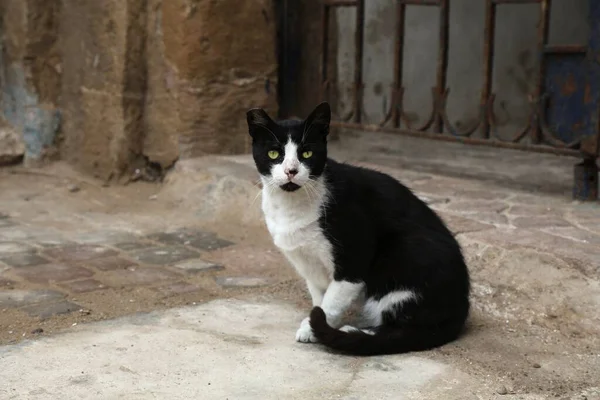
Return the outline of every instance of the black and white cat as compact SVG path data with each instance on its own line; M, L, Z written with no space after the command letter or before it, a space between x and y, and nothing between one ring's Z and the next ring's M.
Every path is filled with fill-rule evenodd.
M331 113L328 103L321 103L305 121L287 120L275 122L261 109L248 110L247 118L255 163L262 180L262 207L268 229L276 245L306 281L314 307L309 317L303 320L296 334L296 340L302 342L318 342L343 353L361 355L389 354L431 349L454 340L460 335L469 312L469 275L459 244L435 212L398 181L383 173L336 162L327 157L327 140ZM342 316L356 300L362 303L364 324L359 327L343 326Z

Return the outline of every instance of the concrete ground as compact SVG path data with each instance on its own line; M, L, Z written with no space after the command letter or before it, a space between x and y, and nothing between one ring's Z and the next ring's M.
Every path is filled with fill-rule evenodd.
M372 134L347 133L331 152L336 158L381 169L402 180L436 209L453 229L463 246L473 279L473 312L465 337L437 350L415 354L361 359L332 355L319 346L294 343L296 327L310 307L304 286L271 244L260 217L258 190L251 160L248 156L204 158L180 161L162 184L138 182L125 186L109 186L79 175L60 162L44 170L0 169L0 342L1 398L14 399L147 399L262 399L266 398L407 399L600 399L600 281L600 205L569 200L573 159L508 151L500 151Z

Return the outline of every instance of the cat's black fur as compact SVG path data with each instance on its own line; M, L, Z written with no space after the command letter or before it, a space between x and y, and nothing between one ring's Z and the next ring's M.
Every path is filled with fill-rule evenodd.
M392 291L412 290L418 294L417 300L402 304L395 314L383 313L383 326L375 327L376 334L372 336L361 331L345 332L330 327L321 308L314 307L310 316L312 330L318 341L328 347L349 354L368 355L427 350L452 341L460 335L469 312L469 274L459 245L450 231L434 211L397 180L381 172L340 163L327 158L326 140L330 115L329 106L324 102L307 119L307 125L303 121L268 122L270 134L263 134L261 140L254 135L253 153L259 172L266 173L272 161L265 157L267 147L284 143L288 135L296 136L299 143L306 126L313 121L321 122L317 129L312 129L303 143L315 153L310 162L314 164L313 177L324 176L330 196L324 207L319 224L334 248L335 268L334 279L366 283L366 298L379 299Z

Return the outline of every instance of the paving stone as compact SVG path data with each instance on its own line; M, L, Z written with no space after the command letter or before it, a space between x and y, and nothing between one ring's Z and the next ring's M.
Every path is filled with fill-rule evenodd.
M83 265L87 267L93 267L98 269L102 271L108 271L122 269L137 265L135 262L116 256L109 257L98 258L86 261Z
M535 194L519 193L513 195L510 200L512 203L529 205L530 204L536 204L541 206L554 207L559 207L565 203L566 198L562 197L559 197L541 192L536 192Z
M20 225L13 228L6 228L4 229L0 227L0 237L7 241L18 241L25 242L30 245L42 248L73 244L75 243L64 238L61 233L52 229L37 226L22 226Z
M583 203L574 204L571 209L571 213L576 217L581 219L594 218L598 218L600 211L600 203L587 202Z
M0 255L5 255L8 253L21 253L34 251L32 247L18 242L6 241L8 242L0 242Z
M0 219L0 228L5 228L12 227L17 225L16 222L13 221L9 219Z
M188 273L196 273L210 271L219 271L224 269L223 266L212 262L206 261L199 259L191 259L172 265L175 267L184 271Z
M154 247L131 252L131 256L137 260L144 263L156 265L164 265L176 263L188 259L199 257L199 253L184 247L174 246L167 246L163 247Z
M14 286L16 282L15 282L12 280L5 278L0 277L0 291L2 291L4 289L12 289Z
M64 294L60 292L52 290L18 290L0 290L0 307L19 307L32 304L59 300L64 298Z
M58 232L53 229L47 228L40 226L32 226L18 225L8 228L0 228L1 236L10 241L23 241L34 242L38 238L50 238L54 236L60 236Z
M233 244L232 242L219 238L213 233L200 230L190 229L184 229L170 233L160 233L148 236L149 238L167 245L184 245L196 248L197 249L209 251L229 246Z
M144 249L151 247L155 247L156 245L152 243L148 242L138 241L133 241L131 242L127 242L119 243L112 245L112 246L117 248L123 251L130 251Z
M481 223L477 221L471 219L453 215L447 214L443 214L442 217L447 224L451 231L455 234L470 232L474 232L489 229L494 229L493 225Z
M86 279L84 280L63 283L59 285L61 287L73 293L82 293L94 291L104 289L107 287L101 282L94 279Z
M90 260L96 258L116 255L117 252L102 246L85 244L83 245L71 245L52 248L45 250L44 254L52 258L62 261L81 261Z
M480 189L459 189L453 192L453 196L461 198L473 199L478 200L502 200L508 198L508 193L499 192L495 191Z
M218 277L214 279L218 284L226 288L231 287L247 288L254 287L259 287L268 285L272 282L266 278L252 277Z
M436 195L441 197L452 196L456 193L456 188L464 185L465 181L450 181L440 180L439 177L434 177L430 180L412 182L410 185L411 189L416 192L422 193L427 196L430 195ZM463 190L467 190L465 187Z
M186 282L176 282L171 284L160 287L156 289L161 293L168 296L175 295L179 295L196 292L202 291L203 289L196 285L191 284Z
M234 243L230 241L221 238L215 237L207 237L205 238L196 240L189 243L188 245L197 249L207 251L211 251L227 247L233 245Z
M510 207L509 214L513 216L552 216L556 218L561 218L564 212L564 209L560 207L555 207L546 205L532 204L533 205L525 204L516 204Z
M0 261L0 275L5 271L6 271L10 269L10 267Z
M45 264L43 265L19 268L14 270L15 274L28 281L34 283L48 283L52 281L59 282L91 277L94 273L82 267L59 264Z
M49 263L49 260L42 257L33 252L26 252L24 253L12 253L0 255L0 261L12 267L21 267L34 266Z
M449 203L446 207L446 209L456 211L467 213L484 212L493 212L498 213L508 208L508 206L505 202L495 201L476 200L472 201L458 201Z
M579 206L576 208L571 210L569 219L575 221L577 225L582 227L597 234L600 234L600 205L592 208L586 208L580 209Z
M152 234L148 236L148 239L159 242L166 245L183 245L195 238L201 238L209 236L215 237L214 233L197 230L192 230L184 229L173 232L164 232Z
M593 245L600 248L600 234L596 234L572 226L568 227L552 227L541 229L546 233L564 238L585 244Z
M284 267L292 273L294 272L288 268L289 263L280 252L269 246L260 246L245 244L239 244L218 250L205 255L204 259L225 267L231 276L260 276L265 272Z
M79 234L73 238L76 242L86 244L99 244L111 245L119 243L128 242L135 242L139 238L133 234L128 232L116 231L96 231L94 232L90 232Z
M598 219L588 219L584 221L581 220L577 221L578 225L588 230L597 234L600 234L600 218L596 218Z
M38 237L34 239L33 243L38 246L44 248L50 248L62 246L71 246L76 245L76 243L66 239L55 236L50 237Z
M600 246L592 244L553 235L537 230L533 230L520 228L508 230L504 229L499 229L468 233L468 237L484 243L487 243L506 248L522 247L535 249L552 254L567 260L575 266L586 275L595 278L600 271Z
M532 216L530 217L518 217L513 219L512 224L517 227L522 228L535 228L558 227L567 227L572 225L567 221L562 218L550 216Z
M29 315L33 317L37 317L41 319L46 319L55 315L59 315L66 314L80 310L82 307L77 304L65 300L60 302L54 303L45 303L35 304L23 307L22 310L29 314Z
M464 215L468 215L469 218L482 223L496 225L509 225L509 220L505 215L494 212L475 212L477 213L462 214Z
M158 284L165 281L171 281L182 278L180 274L160 268L152 267L132 267L127 269L107 272L98 278L108 286L113 287L147 285Z

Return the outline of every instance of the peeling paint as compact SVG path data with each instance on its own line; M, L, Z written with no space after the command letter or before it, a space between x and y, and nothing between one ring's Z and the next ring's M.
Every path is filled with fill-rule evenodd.
M36 160L43 157L44 149L52 145L60 124L60 112L53 106L40 103L38 95L30 90L26 81L25 67L17 62L6 66L0 53L0 68L3 72L2 77L2 111L6 120L22 133L25 146L25 158Z
M597 134L596 115L600 105L600 97L595 89L599 83L593 78L593 71L595 67L588 62L585 54L554 53L546 56L546 90L549 97L547 116L547 123L562 141L569 143L578 138L592 137Z

